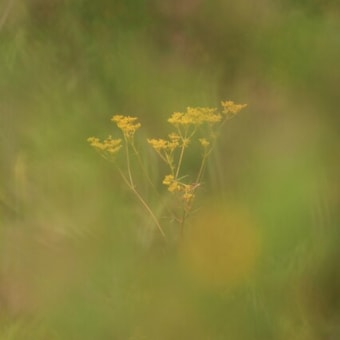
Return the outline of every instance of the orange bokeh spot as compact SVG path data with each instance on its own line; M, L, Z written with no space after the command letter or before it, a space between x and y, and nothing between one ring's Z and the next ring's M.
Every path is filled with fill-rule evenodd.
M238 208L226 208L220 205L216 207L211 205L200 212L191 222L186 231L181 244L181 258L186 270L204 283L213 286L231 288L240 284L246 280L253 271L259 254L260 239L259 234L252 220L245 212Z

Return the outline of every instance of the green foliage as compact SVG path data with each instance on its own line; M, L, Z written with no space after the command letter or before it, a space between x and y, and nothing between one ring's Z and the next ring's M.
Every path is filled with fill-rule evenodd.
M3 0L0 6L0 339L227 339L310 339L339 338L339 272L337 264L339 232L339 120L338 107L339 59L339 1L225 1L177 0L171 1ZM197 205L177 247L163 246L148 226L151 220L141 213L121 179L113 173L111 164L94 156L85 141L89 135L115 134L106 124L115 112L139 116L144 128L138 131L139 141L168 135L166 116L189 105L206 108L220 98L233 98L246 101L251 109L226 125L209 157L206 175L198 188ZM148 160L145 165L160 190L166 191L163 175L170 174L166 162L162 166L149 144L139 150ZM194 174L201 161L201 150L198 142L181 168L184 174ZM153 207L162 205L148 188L140 172L135 179ZM156 208L156 216L164 215Z

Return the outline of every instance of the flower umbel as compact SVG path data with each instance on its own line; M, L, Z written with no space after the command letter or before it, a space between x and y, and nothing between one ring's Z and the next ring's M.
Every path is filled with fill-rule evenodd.
M204 123L211 123L213 124L221 121L222 119L221 114L215 112L218 110L215 108L206 108L198 107L196 108L188 107L185 113L178 112L174 112L168 120L169 123L177 127L181 125L191 125L198 126Z
M141 124L135 122L139 119L136 117L127 116L119 115L114 115L111 120L116 123L117 127L123 132L125 138L130 139L134 136L135 132L141 127Z
M206 138L199 138L199 141L202 147L205 148L209 147L210 143Z
M112 155L117 154L121 147L122 147L121 143L121 139L112 139L112 137L110 134L104 141L100 141L100 139L95 137L90 137L86 140L90 143L90 145L99 151L108 153L108 154Z
M235 115L241 110L247 106L247 104L236 104L232 101L221 101L221 106L222 104L223 109L222 113L226 115L231 114L231 115Z
M170 193L180 193L181 195L180 197L187 203L188 203L195 197L194 192L198 186L199 185L190 184L186 184L180 181L175 179L173 175L166 175L164 179L163 180L163 184L167 186Z

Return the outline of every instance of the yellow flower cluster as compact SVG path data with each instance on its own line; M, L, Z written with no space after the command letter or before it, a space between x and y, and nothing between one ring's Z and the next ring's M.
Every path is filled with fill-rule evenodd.
M120 149L122 147L121 143L121 139L112 139L112 136L108 136L104 141L100 141L100 139L95 137L90 137L86 140L90 143L90 145L99 151L104 152L106 152L112 155L117 153Z
M176 193L177 192L182 194L182 198L185 202L189 203L195 196L194 193L195 189L199 186L195 185L187 184L182 183L175 179L173 175L166 175L163 181L164 185L168 186L168 191L172 193Z
M155 139L147 139L148 143L158 152L163 152L168 153L174 151L179 145L179 140L175 140Z
M188 107L185 113L178 112L174 112L168 120L168 122L172 124L177 127L180 125L196 125L194 126L200 125L204 123L212 123L212 124L222 121L222 116L218 113L216 113L217 109L215 108L206 108L198 107L196 108Z
M208 148L210 144L210 142L205 138L200 138L198 139L200 143L203 148Z
M117 126L123 133L125 138L129 139L133 138L134 134L141 126L141 124L136 122L138 118L136 117L127 116L119 115L114 115L111 120L111 121L115 122Z
M180 201L180 207L183 208L183 217L179 222L182 226L192 207L195 197L196 191L199 186L205 172L207 160L215 144L219 132L225 121L227 121L248 105L242 104L236 104L232 101L221 101L221 109L202 107L187 107L186 111L182 112L175 112L168 118L168 122L172 125L173 132L168 135L168 138L162 139L147 139L148 144L155 150L160 157L168 166L169 170L169 174L164 177L163 182L169 192L177 197L175 199ZM119 172L126 183L134 193L148 212L159 229L163 236L165 236L157 217L153 212L151 208L136 188L130 161L130 151L134 151L141 167L151 184L154 185L149 178L142 159L140 159L138 149L136 148L134 136L136 131L141 127L137 117L118 115L114 115L111 119L116 125L123 135L125 143L122 146L122 139L114 139L110 136L102 141L99 138L93 137L88 138L88 142L107 159L111 159L124 146L126 153L126 163L122 171L118 165ZM192 180L185 174L183 170L191 144L199 143L201 147L201 162L196 174Z
M148 142L152 147L159 155L170 167L173 171L173 157L174 151L178 148L182 146L185 147L187 146L189 141L186 139L181 138L177 133L173 133L169 134L169 140L161 139L147 139Z
M222 101L221 104L223 108L223 111L222 111L225 115L230 114L235 115L241 110L247 106L247 104L236 104L232 101Z

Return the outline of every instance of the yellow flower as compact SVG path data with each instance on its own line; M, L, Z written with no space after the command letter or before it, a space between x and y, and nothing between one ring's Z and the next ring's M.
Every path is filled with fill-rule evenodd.
M90 137L86 140L90 143L90 145L99 151L106 152L112 155L117 153L120 149L122 147L121 143L121 139L112 139L112 136L108 136L102 143L99 138L94 137Z
M158 151L162 150L167 149L168 145L168 141L167 141L163 139L147 139L148 143L156 150Z
M207 148L210 144L210 142L205 138L199 138L199 141L203 148Z
M101 144L98 138L94 137L90 137L86 140L90 143L91 146L96 147Z
M208 108L198 107L194 108L192 107L188 107L185 113L175 112L172 115L167 121L177 127L180 125L192 125L196 126L200 125L204 123L209 123L213 124L222 121L222 116L218 113L216 113L216 108Z
M170 153L174 150L179 146L179 142L178 139L173 138L172 140L168 141L169 140L159 139L147 139L148 143L158 152L163 151L166 153Z
M188 203L192 201L195 197L194 192L199 185L188 184L182 183L175 179L173 175L166 175L163 181L164 185L168 186L168 191L172 193L176 193L177 192L181 193L181 197L184 201Z
M182 198L186 203L190 203L195 197L194 191L198 188L199 185L195 184L185 184L183 183L182 182L180 191L183 192Z
M222 118L220 114L216 113L217 108L205 108L201 107L195 108L188 107L187 110L187 114L192 117L192 119L196 124L209 123L215 123L220 122Z
M189 192L185 192L182 197L187 203L191 201L195 196L194 194Z
M168 187L168 191L170 192L174 192L182 190L181 189L181 188L180 184L176 181L174 180Z
M176 180L175 180L173 175L166 175L162 183L167 186L168 186L168 191L174 193L172 192L181 191L181 184Z
M174 178L174 176L172 175L166 175L162 183L165 185L169 185L173 182Z
M176 133L172 132L174 133L170 133L169 135L169 139L173 142L177 142L179 141L181 137Z
M136 122L138 118L136 117L127 116L119 115L114 115L111 120L116 123L117 127L121 130L126 138L131 138L133 137L135 132L141 127L141 124Z
M221 104L223 108L223 110L222 112L227 115L227 114L232 113L230 114L235 115L241 110L247 106L247 104L236 104L232 101L222 101Z
M185 138L182 140L182 144L184 148L188 147L190 142L190 139L189 138Z
M168 122L174 125L180 124L182 123L182 119L184 114L179 112L174 112L170 118L169 117Z

